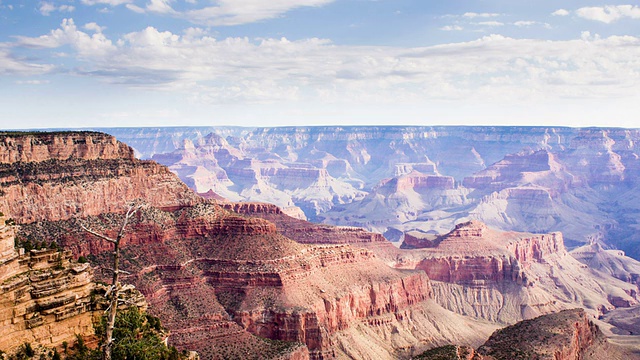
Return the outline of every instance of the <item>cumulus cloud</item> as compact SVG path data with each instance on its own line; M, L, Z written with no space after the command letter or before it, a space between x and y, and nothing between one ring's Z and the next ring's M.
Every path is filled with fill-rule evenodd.
M570 14L568 10L564 9L559 9L555 11L550 15L555 16L568 16Z
M583 38L566 41L515 39L498 35L490 35L474 41L416 48L337 45L328 40L315 38L292 41L287 39L216 38L199 28L190 28L179 34L150 27L112 39L97 31L98 25L90 25L81 30L70 19L63 21L59 28L39 37L19 37L13 45L58 51L63 47L72 49L70 55L80 62L81 66L65 69L81 76L91 76L112 84L186 93L195 101L220 103L231 102L270 102L280 100L297 101L301 99L359 103L366 102L418 103L427 99L498 99L503 100L537 98L615 98L627 96L628 89L638 89L640 85L640 38L630 36L601 38L587 33ZM12 58L6 49L0 55L0 66L19 68L28 73L31 64ZM30 71L46 71L42 64Z
M584 7L576 10L576 14L580 17L590 20L598 21L609 24L623 18L640 19L640 7L633 5L614 5L616 6L592 7Z
M101 32L97 32L92 35L79 31L73 20L74 19L64 19L61 24L60 28L53 30L48 34L37 37L25 37L21 36L17 37L16 45L33 48L58 48L65 45L69 45L75 50L78 57L82 59L96 59L103 58L117 49L112 43L111 40L107 39ZM88 26L91 27L96 28L92 25Z
M184 19L196 24L210 26L227 26L238 25L256 22L279 17L291 10L302 7L319 7L333 2L336 0L272 0L268 1L260 0L218 0L212 1L215 5L181 11L174 9L171 5L172 0L149 0L144 7L133 4L128 4L126 8L138 13L145 13L145 12L168 15ZM97 1L95 0L82 0L85 1Z
M82 27L86 30L98 33L100 33L105 30L105 27L100 26L96 23L95 22L91 22L86 24Z

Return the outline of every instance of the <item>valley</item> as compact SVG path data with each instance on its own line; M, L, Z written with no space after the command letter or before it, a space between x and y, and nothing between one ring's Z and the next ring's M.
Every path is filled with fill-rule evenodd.
M81 223L108 235L118 231L127 202L137 199L146 204L129 225L122 250L123 281L138 288L152 313L169 329L168 343L181 349L197 351L203 359L241 358L308 359L408 359L432 348L454 344L492 357L487 341L499 328L579 307L582 312L555 318L560 329L569 329L574 320L584 325L579 332L589 344L568 344L562 359L604 348L632 359L640 343L635 327L640 263L606 242L607 226L593 225L590 231L602 230L602 237L587 237L580 248L569 245L562 231L521 231L497 226L488 219L470 219L452 211L476 206L470 201L480 189L506 189L521 202L514 212L528 221L554 210L556 195L573 190L565 182L576 177L568 174L550 150L536 150L498 160L483 170L462 170L463 182L438 170L439 161L405 159L386 173L380 159L377 169L387 180L360 179L358 173L374 160L362 146L349 162L325 154L315 168L296 162L243 158L250 145L231 147L233 128L226 137L205 135L205 144L171 151L183 159L219 167L216 177L234 190L238 184L253 184L248 193L262 194L267 185L281 189L267 194L303 194L307 205L296 203L292 195L286 207L259 201L232 202L214 189L190 189L171 169L151 160L138 160L132 148L101 132L5 133L0 144L1 209L14 222L3 246L8 265L21 249L10 246L29 240L55 240L70 258L88 257L93 270L72 270L84 277L77 289L86 295L89 279L106 280L100 269L109 262L110 245L79 230ZM359 203L364 205L373 192L378 198L395 198L399 192L412 202L419 193L419 206L449 207L432 213L450 214L424 223L434 228L406 227L419 220L400 222L398 228L385 228L384 234L397 234L402 246L388 241L383 234L348 224L338 226L307 221ZM83 332L90 333L85 295L77 295L72 302L60 305L75 309L66 322L83 321ZM3 334L41 339L44 322L31 329L3 327ZM399 210L375 206L358 216L384 219L385 214ZM23 322L41 315L7 310ZM69 337L48 338L46 345L58 346ZM336 137L356 150L349 135ZM380 131L364 132L364 140L381 135ZM380 149L387 149L387 142L376 138ZM228 171L222 164L243 166ZM454 226L438 232L448 220ZM327 212L307 213L323 206ZM521 187L522 178L535 182ZM51 293L68 294L65 287ZM558 336L561 349L566 340ZM460 200L447 199L454 193ZM601 181L613 181L608 174ZM20 345L14 341L7 350Z

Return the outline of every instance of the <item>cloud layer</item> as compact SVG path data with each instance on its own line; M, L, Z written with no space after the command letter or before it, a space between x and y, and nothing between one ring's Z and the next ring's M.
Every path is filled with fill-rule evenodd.
M638 95L640 84L640 39L632 36L614 36L602 39L586 33L579 39L567 41L548 41L510 38L498 35L486 36L474 41L415 48L364 46L338 46L327 40L314 38L295 41L284 39L215 38L202 29L190 28L180 35L150 27L113 39L106 37L98 24L90 23L78 28L72 19L65 19L59 28L39 37L20 37L10 46L0 47L0 73L23 74L41 74L57 69L51 64L39 64L12 56L12 47L56 52L71 48L70 58L81 63L68 66L65 70L83 76L101 79L116 86L141 87L162 91L178 91L188 94L195 100L207 103L257 102L308 100L363 103L372 102L397 103L415 103L430 99L456 100L460 99L497 100L560 98L612 98Z
M624 18L636 19L640 19L640 7L632 5L618 5L614 6L592 7L584 7L577 10L576 14L580 17L590 20L598 21L609 24Z
M187 20L195 24L209 26L231 26L257 22L278 17L294 9L302 7L320 7L336 1L334 0L271 0L267 1L261 0L219 0L213 1L213 6L195 7L179 10L173 9L171 0L150 0L143 6L132 4L126 4L127 8L138 13L152 13L166 15ZM127 0L100 0L100 1L123 2ZM195 0L186 2L196 4ZM83 0L95 2L99 0Z

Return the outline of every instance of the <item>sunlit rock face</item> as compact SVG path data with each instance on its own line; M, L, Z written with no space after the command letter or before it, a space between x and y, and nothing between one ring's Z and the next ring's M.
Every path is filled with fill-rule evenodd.
M637 357L632 352L612 344L607 341L598 327L592 320L586 312L581 309L571 309L518 323L495 332L487 342L477 350L478 354L482 359L504 359L508 358L568 360L573 359L623 359ZM522 335L526 334L525 341Z
M436 301L446 308L458 313L504 323L512 323L555 311L577 307L586 308L592 314L601 315L617 307L629 307L638 304L637 289L633 276L626 277L624 272L620 271L616 274L608 274L600 270L604 265L590 267L579 261L566 251L561 233L536 234L498 231L476 220L458 224L450 233L420 241L409 238L410 246L402 246L407 250L400 250L392 256L386 256L396 267L424 270L431 280ZM640 263L629 258L627 268L635 270ZM586 254L581 258L588 258Z
M157 207L170 207L199 203L202 199L191 191L163 166L151 161L142 161L135 159L133 149L106 134L86 132L52 133L0 134L0 204L0 209L10 214L19 224L45 220L53 221L67 219L78 216L97 215L106 212L123 212L126 202L140 197Z
M5 352L12 353L25 343L50 347L60 346L63 342L73 342L78 334L88 335L93 334L94 305L92 299L95 288L93 281L93 271L88 264L79 264L72 260L72 252L55 249L32 250L28 252L14 247L14 227L5 223L10 218L6 214L0 217L0 292L0 349Z

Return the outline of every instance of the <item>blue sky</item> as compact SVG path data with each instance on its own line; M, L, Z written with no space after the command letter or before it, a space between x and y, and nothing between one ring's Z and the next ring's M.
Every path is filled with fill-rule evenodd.
M67 0L30 1L0 0L0 124L2 128L204 125L233 125L258 126L350 124L463 125L536 125L640 127L640 8L636 2L464 0L441 1L395 0Z

